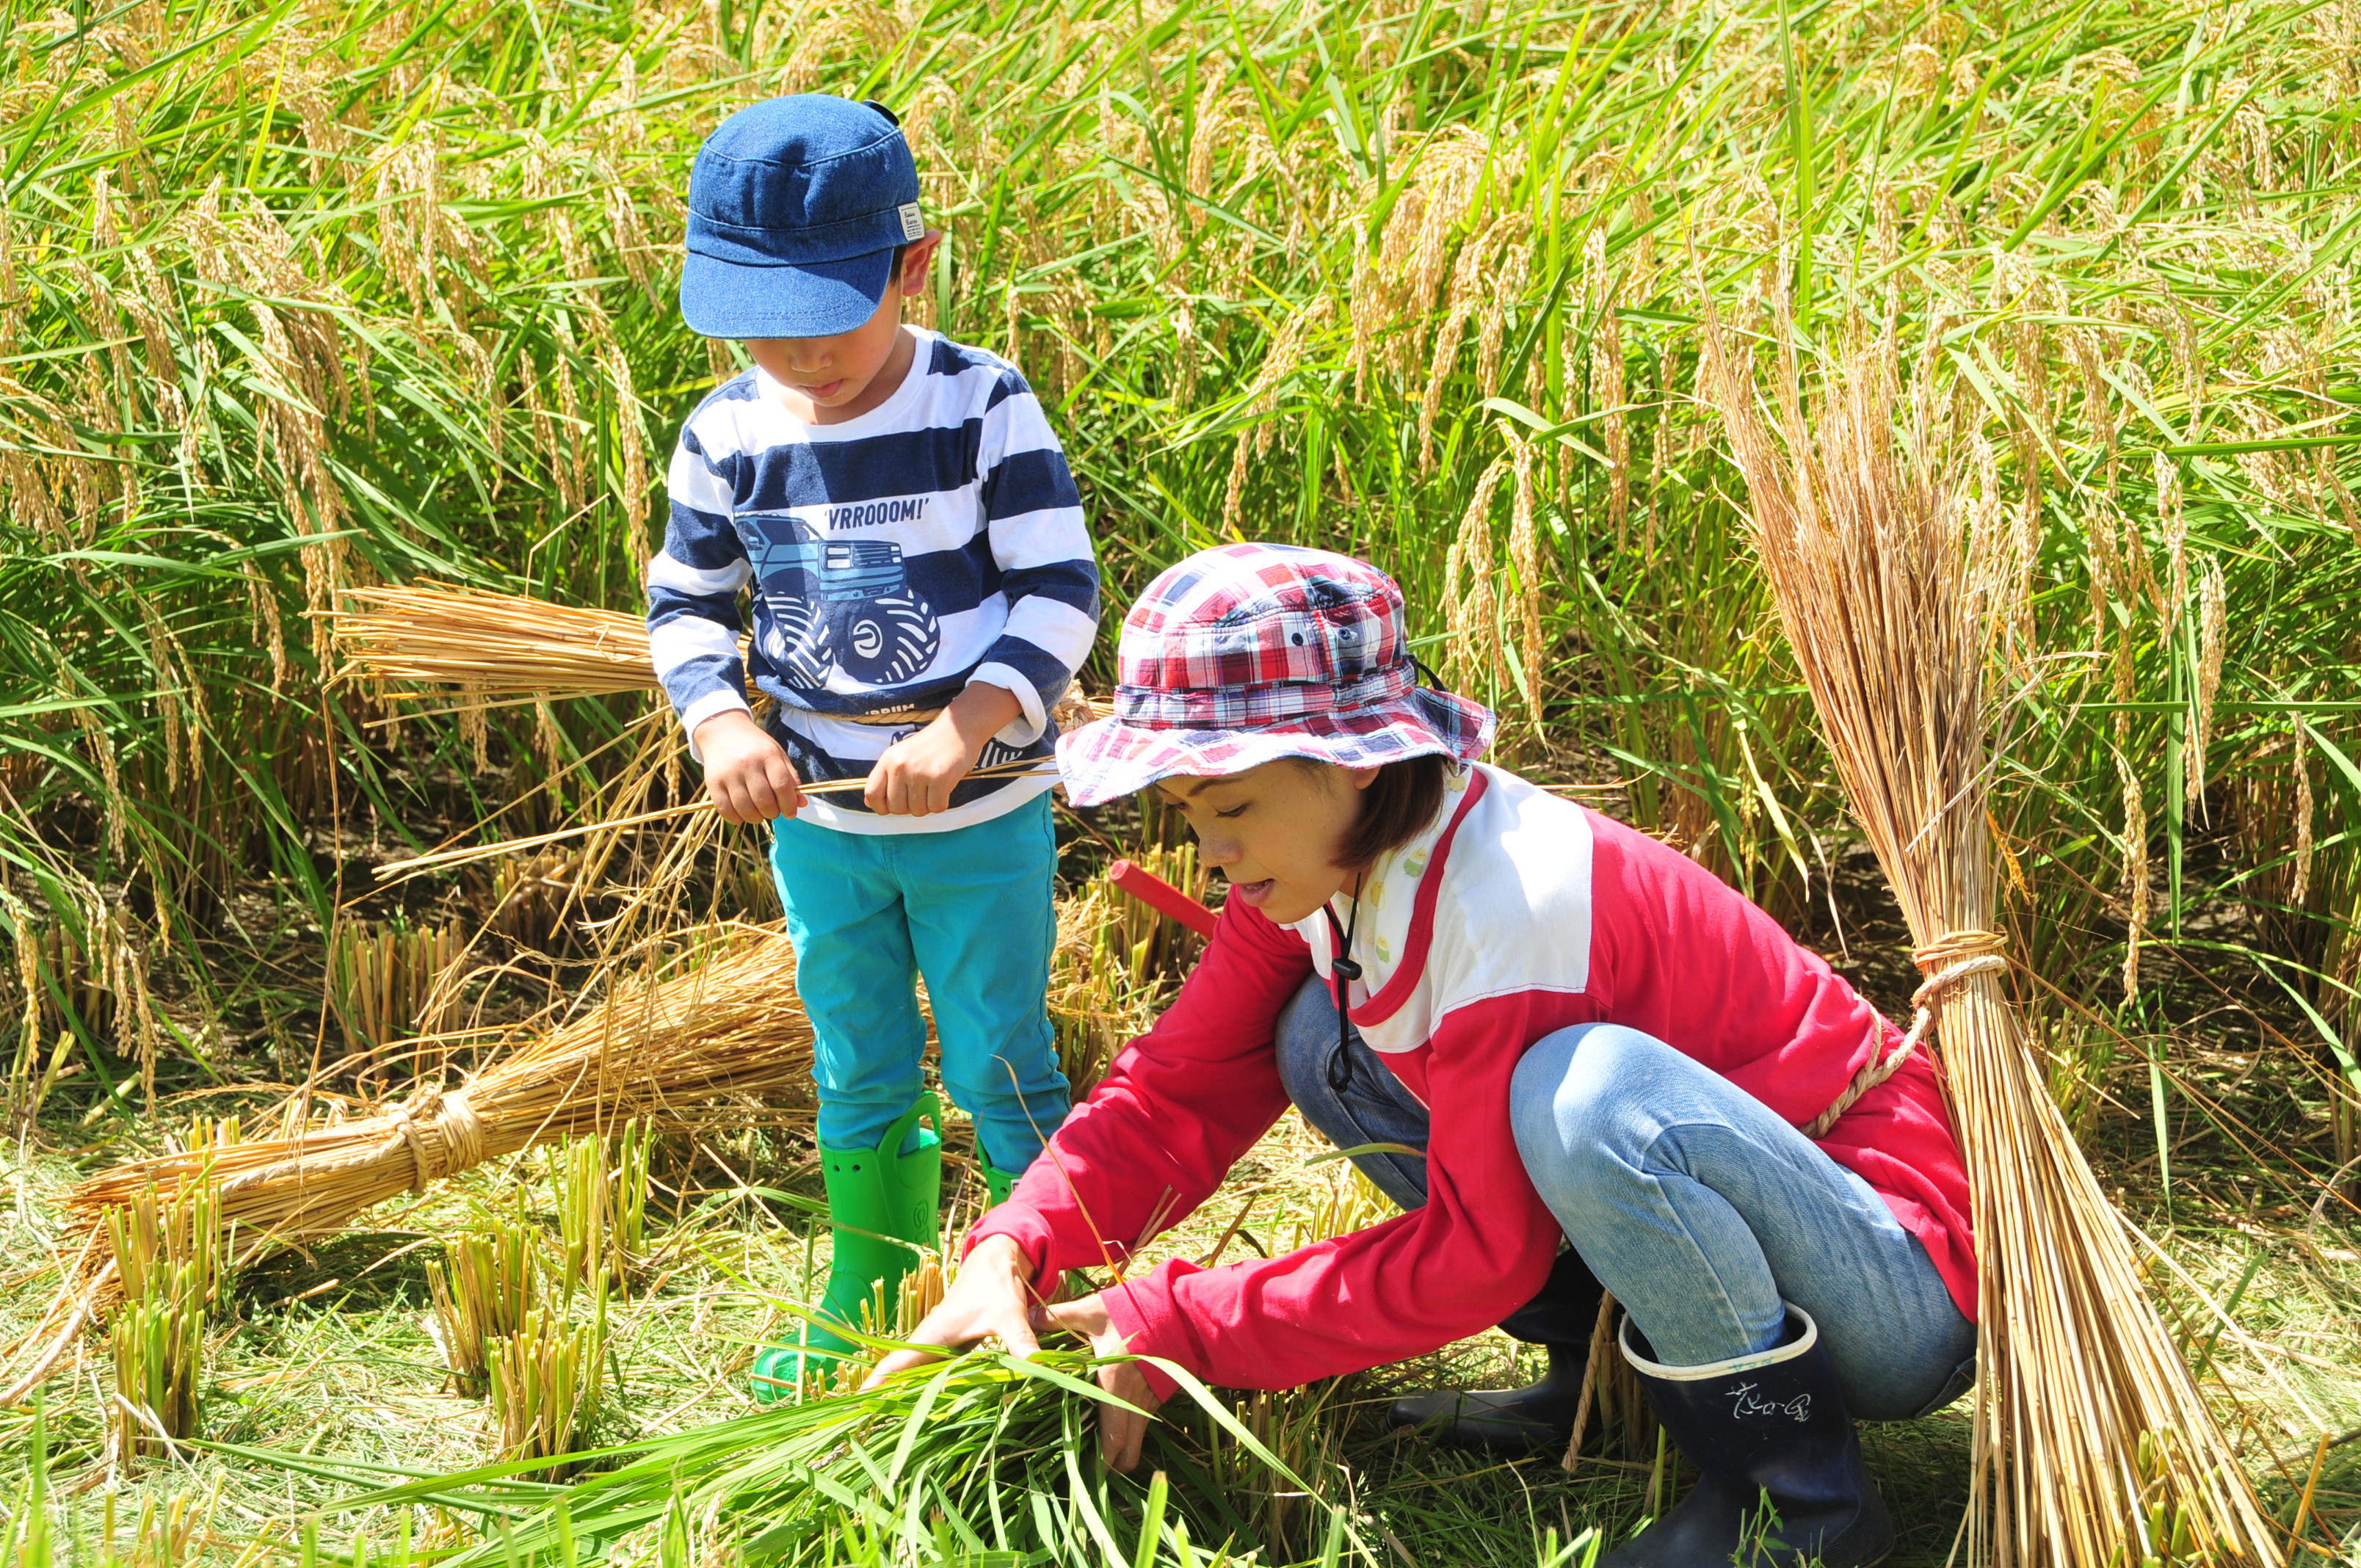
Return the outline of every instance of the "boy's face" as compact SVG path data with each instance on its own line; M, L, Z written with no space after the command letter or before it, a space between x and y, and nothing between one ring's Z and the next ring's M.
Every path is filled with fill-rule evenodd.
M909 353L899 332L903 298L918 294L926 287L933 254L941 238L940 231L930 231L906 249L899 277L890 280L876 311L867 322L847 333L826 337L744 340L750 357L786 390L792 411L816 423L853 418L882 403L899 383L900 377L884 375L890 369L906 369Z

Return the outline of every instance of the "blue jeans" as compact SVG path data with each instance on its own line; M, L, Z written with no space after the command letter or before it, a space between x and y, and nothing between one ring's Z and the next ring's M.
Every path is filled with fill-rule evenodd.
M1000 817L946 832L860 835L785 818L774 822L772 863L796 957L796 990L814 1028L819 1143L836 1149L872 1148L921 1091L926 1025L916 1000L916 981L925 978L941 1051L941 1080L955 1103L973 1116L983 1154L1002 1171L1023 1172L1061 1123L1070 1102L1044 1002L1056 934L1051 883L1056 854L1050 801L1046 794Z
M1869 1185L1727 1080L1647 1035L1618 1025L1594 1024L1550 1034L1527 1050L1511 1081L1510 1122L1529 1177L1576 1249L1667 1365L1701 1365L1771 1347L1784 1323L1783 1300L1796 1303L1817 1320L1853 1415L1873 1420L1913 1419L1951 1402L1973 1382L1976 1328L1958 1310L1927 1252ZM1303 1117L1340 1147L1381 1141L1424 1146L1427 1113L1356 1036L1349 1086L1342 1094L1330 1089L1330 1062L1339 1050L1334 1003L1315 979L1283 1013L1277 1038L1281 1076ZM1403 1208L1424 1202L1422 1159L1374 1154L1354 1162Z

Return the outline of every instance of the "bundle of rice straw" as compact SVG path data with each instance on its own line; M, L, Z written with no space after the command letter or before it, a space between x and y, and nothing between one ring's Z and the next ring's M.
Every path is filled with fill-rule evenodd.
M811 1034L794 991L794 953L776 925L726 927L663 970L619 983L600 1005L520 1047L451 1091L428 1085L379 1114L264 1139L236 1141L123 1163L81 1183L69 1197L69 1211L103 1238L84 1251L77 1288L97 1284L109 1266L102 1234L105 1212L152 1187L168 1197L193 1180L217 1181L225 1223L237 1226L241 1266L271 1249L336 1233L361 1212L480 1163L568 1135L592 1133L649 1116L675 1125L714 1116L724 1097L790 1097L805 1102L810 1091Z
M577 608L532 598L428 583L347 589L327 619L330 638L344 660L336 678L384 686L408 684L455 687L474 704L484 706L656 690L646 622L641 614Z
M343 658L335 677L392 692L417 685L451 689L465 708L661 689L652 663L647 629L642 614L577 608L533 598L432 583L344 589L337 608L326 613L328 635ZM1067 728L1112 712L1111 705L1088 698L1076 685L1061 700L1054 716Z
M329 638L343 658L335 678L372 688L384 700L418 700L429 688L481 743L483 710L576 697L659 693L644 618L636 612L581 609L531 597L430 583L346 589L325 617ZM654 928L684 902L695 873L718 841L722 826L702 796L681 799L682 736L660 707L632 726L634 742L611 777L600 780L581 767L571 773L580 793L568 825L537 835L489 842L449 842L434 850L378 868L382 882L566 843L579 846L581 885L589 885L617 860L634 829L664 828L659 850L632 859L640 872L626 911L609 922L608 938L620 944ZM1052 717L1067 729L1109 712L1075 685L1060 700ZM1049 771L1048 763L1016 762L977 770L976 777ZM814 795L859 793L863 780L807 784ZM647 808L651 795L675 803Z
M1971 1181L1981 1271L1979 1379L1967 1543L1970 1563L2092 1568L2160 1560L2279 1564L2283 1549L2141 1284L2124 1222L2108 1202L2060 1115L2005 987L1986 804L1999 729L1982 682L1997 633L2024 591L2023 563L1995 507L1970 518L1942 472L1927 365L1905 406L1893 336L1847 351L1806 416L1791 323L1781 315L1775 413L1766 419L1750 359L1708 316L1702 386L1723 417L1747 488L1752 538L1848 796L1907 919L1923 974L1918 1006L1939 1010L1949 1102Z

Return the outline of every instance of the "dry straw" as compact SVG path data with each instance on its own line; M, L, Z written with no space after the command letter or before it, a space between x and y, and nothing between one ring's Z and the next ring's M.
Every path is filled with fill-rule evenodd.
M538 599L433 584L347 589L327 620L329 638L343 661L336 674L342 680L450 686L461 693L460 706L505 706L568 697L651 691L657 686L643 615L577 608Z
M323 622L341 658L338 679L367 685L389 700L418 701L426 686L481 744L483 714L488 708L534 704L546 720L547 702L566 698L658 692L644 619L637 613L581 609L530 597L431 584L347 590ZM455 845L379 868L380 879L401 878L564 844L579 848L576 884L589 885L620 854L629 830L661 823L672 826L653 865L646 869L631 911L642 918L661 909L717 838L720 822L701 795L685 803L636 811L595 805L571 825L538 835L482 844ZM645 800L662 774L665 794L678 797L680 736L661 708L641 719L637 743L616 777L597 793L605 804ZM1066 729L1112 711L1074 688L1060 702L1054 717ZM1023 759L975 770L978 779L1050 772L1047 762ZM808 795L855 794L867 786L858 779L806 784ZM617 921L617 931L655 928L656 921Z
M659 691L645 620L640 613L586 609L516 595L428 583L345 590L337 609L325 614L326 635L341 657L336 678L415 699L417 686L435 687L456 711L544 703L566 698ZM1078 687L1058 707L1059 721L1070 725L1113 710L1082 696ZM1317 310L1294 324L1306 328L1319 318Z
M1727 425L1762 563L1850 803L1903 907L1923 970L1973 969L1938 995L1950 1102L1971 1186L1981 1271L1979 1366L1972 1486L1965 1539L1971 1563L2089 1567L2165 1559L2278 1564L2283 1551L2143 1287L2125 1228L2072 1140L1997 969L1960 962L1995 953L1993 861L1986 807L1997 729L1983 682L1995 630L2012 612L2005 548L1968 524L1931 450L1927 387L1905 414L1914 439L1897 444L1898 369L1891 339L1846 353L1807 417L1791 324L1782 319L1773 407L1767 420L1751 361L1708 316L1705 386Z
M222 1217L239 1229L241 1262L271 1249L338 1232L355 1214L482 1162L562 1137L601 1132L642 1117L675 1124L709 1115L719 1099L748 1096L807 1100L812 1036L795 993L793 949L775 927L728 927L668 967L620 983L603 1004L524 1044L450 1092L427 1085L381 1113L295 1134L126 1162L82 1183L70 1194L70 1208L86 1225L151 1186L168 1197L206 1180L219 1182ZM112 1272L109 1260L93 1247L70 1290L94 1288Z

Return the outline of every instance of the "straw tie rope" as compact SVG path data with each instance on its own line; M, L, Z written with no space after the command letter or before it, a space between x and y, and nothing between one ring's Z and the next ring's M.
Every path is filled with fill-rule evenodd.
M2004 938L1996 933L1978 929L1949 932L1933 943L1913 950L1912 959L1925 977L1911 997L1915 1014L1910 1028L1895 1050L1881 1061L1872 1044L1872 1056L1835 1101L1804 1129L1808 1138L1820 1139L1859 1099L1891 1078L1916 1052L1938 1012L1945 992L1963 979L1975 974L2005 970L2009 963L2004 952Z
M407 1102L395 1104L389 1113L395 1128L407 1145L413 1166L412 1192L423 1192L430 1183L481 1162L486 1157L487 1137L484 1124L463 1092L445 1093L429 1085Z

